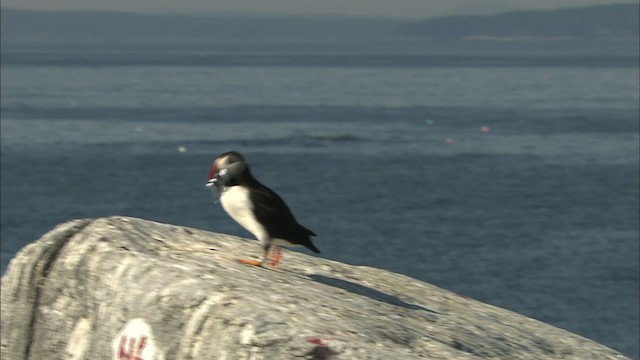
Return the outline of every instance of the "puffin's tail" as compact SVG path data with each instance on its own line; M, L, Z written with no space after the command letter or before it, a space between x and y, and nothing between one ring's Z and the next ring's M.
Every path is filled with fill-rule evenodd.
M320 253L320 250L312 243L310 239L308 239L301 245L303 245L309 249L315 252L316 253Z
M300 244L311 250L316 253L320 253L320 251L312 242L310 237L312 236L316 236L316 234L310 230L305 228L302 226L300 226L302 231L304 231L302 235L301 233L300 240Z

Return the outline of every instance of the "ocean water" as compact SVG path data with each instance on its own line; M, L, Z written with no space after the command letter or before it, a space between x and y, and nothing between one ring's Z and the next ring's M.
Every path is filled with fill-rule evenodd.
M639 330L639 127L638 46L636 42L469 42L443 43L390 41L379 43L244 43L2 44L1 199L2 271L16 252L59 223L74 218L125 215L250 237L224 213L204 184L210 164L222 151L235 150L243 152L256 176L286 199L299 221L319 235L315 241L323 257L402 273L490 304L503 307L588 337L637 359Z

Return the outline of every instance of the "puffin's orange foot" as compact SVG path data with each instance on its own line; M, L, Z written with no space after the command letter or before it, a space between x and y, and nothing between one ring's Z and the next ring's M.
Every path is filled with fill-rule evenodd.
M271 250L271 254L270 261L267 265L274 268L281 262L282 256L282 249L278 246L273 246Z
M239 262L243 264L257 266L261 266L262 264L262 262L258 260L248 259L239 259Z

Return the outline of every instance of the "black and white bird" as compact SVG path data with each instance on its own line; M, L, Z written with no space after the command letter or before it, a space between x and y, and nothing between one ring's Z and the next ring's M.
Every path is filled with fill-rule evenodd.
M312 231L299 224L286 204L276 193L256 180L251 173L247 163L239 153L231 151L217 157L210 169L206 186L211 188L220 194L220 202L224 210L238 223L257 238L260 242L263 248L261 260L239 260L244 264L263 266L268 260L270 266L275 267L279 263L282 256L280 247L303 246L317 253L320 252L311 241L310 237L315 235Z

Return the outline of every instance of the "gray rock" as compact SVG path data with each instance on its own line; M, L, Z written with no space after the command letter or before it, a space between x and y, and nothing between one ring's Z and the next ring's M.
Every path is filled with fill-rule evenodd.
M257 242L231 236L126 217L73 220L62 224L22 250L12 261L2 280L2 331L1 354L3 359L392 359L626 359L621 354L585 338L503 309L484 304L405 276L374 268L348 265L286 250L281 266L275 269L248 266L238 263L237 259L253 256L261 252Z

